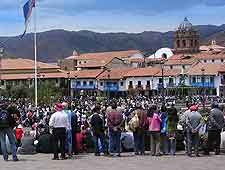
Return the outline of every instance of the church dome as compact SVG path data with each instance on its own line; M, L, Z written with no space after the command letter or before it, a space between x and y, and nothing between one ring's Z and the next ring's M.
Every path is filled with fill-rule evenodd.
M179 25L178 30L189 30L193 29L193 25L191 24L187 18L188 17L185 17L183 22Z

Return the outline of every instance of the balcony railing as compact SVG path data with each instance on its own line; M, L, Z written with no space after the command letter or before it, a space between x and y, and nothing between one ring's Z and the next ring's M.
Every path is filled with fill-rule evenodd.
M214 83L210 82L203 82L205 83L201 82L193 82L192 81L191 86L196 87L207 87L214 88Z
M73 89L84 90L91 90L96 89L96 87L93 83L93 85L75 85L72 87Z
M119 85L117 84L107 84L109 85L104 85L103 89L105 90L103 91L111 91L112 92L119 91Z
M143 86L141 85L137 85L136 88L138 90L143 90Z

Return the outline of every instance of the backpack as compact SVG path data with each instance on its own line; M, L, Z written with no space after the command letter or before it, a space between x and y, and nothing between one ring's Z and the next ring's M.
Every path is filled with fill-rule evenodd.
M130 130L134 132L136 129L137 128L139 127L139 119L137 114L135 114L133 118L129 121L128 125L129 125Z
M1 110L0 113L0 128L5 128L10 126L9 123L10 125L8 113L6 110Z

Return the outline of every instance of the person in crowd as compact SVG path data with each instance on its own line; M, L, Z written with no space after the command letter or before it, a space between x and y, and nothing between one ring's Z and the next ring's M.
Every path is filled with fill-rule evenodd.
M131 114L131 118L130 122L134 122L132 123L137 125L133 125L134 127L132 128L133 130L134 143L134 147L135 155L144 155L145 153L145 149L144 136L146 127L148 123L147 120L147 114L142 108L142 106L140 102L138 102L137 104L136 102L136 107L134 111ZM132 127L132 124L131 125Z
M177 110L172 104L172 107L168 108L168 113L167 130L168 131L167 134L168 136L169 150L168 150L171 155L175 155L176 151L176 134L178 121L179 119L177 114Z
M3 159L6 161L8 161L8 156L6 144L6 136L7 136L11 145L13 161L19 161L19 159L17 157L17 153L16 140L13 129L15 126L15 121L12 116L14 114L10 112L10 105L9 108L7 103L3 103L0 107L0 138L1 148L3 155ZM7 110L8 108L9 110Z
M224 127L225 123L224 116L223 112L219 109L219 104L214 102L212 105L212 109L209 114L208 121L208 136L207 149L206 154L209 155L210 151L213 150L213 144L215 144L215 154L218 155L220 154L221 135L221 132Z
M152 113L153 113L149 119L149 128L151 139L150 138L151 142L151 155L154 156L158 156L162 155L160 153L160 132L161 120L157 110L157 106L155 105L154 104L151 108Z
M68 103L64 102L62 104L64 112L67 114L69 125L67 130L66 133L67 138L66 139L66 145L65 145L67 153L70 158L72 157L72 113L68 105Z
M23 128L22 124L20 124L16 127L15 132L16 142L17 148L21 146L21 140L23 136Z
M161 152L163 155L167 155L168 153L168 142L167 129L167 125L168 115L166 106L163 104L161 107L161 109L159 113L159 114L161 121L161 129L160 133L162 134L160 134L161 140Z
M28 128L25 131L21 141L21 147L19 147L17 152L19 153L17 154L25 155L29 155L36 154L36 147L34 146L35 136L35 131L33 131Z
M54 108L55 108L56 112L52 115L50 119L49 126L53 128L53 131L52 131L54 138L54 155L53 160L59 160L58 153L58 143L60 142L61 159L66 159L65 152L65 148L66 134L66 130L68 130L70 125L69 124L68 118L67 114L63 111L63 106L61 103L57 103Z
M122 113L117 110L117 104L114 100L111 105L111 108L107 114L108 133L109 137L109 149L110 155L115 156L120 156L121 146L120 137L121 139L121 127L123 123L123 117Z
M198 111L198 106L196 105L194 105L190 107L190 112L188 112L186 117L187 133L187 145L188 153L187 153L190 158L192 155L192 146L194 146L194 152L196 157L199 157L199 129L201 128L202 124L202 117L200 113Z
M100 141L102 147L102 151L103 151L105 155L107 154L105 145L105 141L104 126L103 118L100 114L100 109L101 109L99 105L96 105L93 110L92 109L93 115L91 117L90 122L92 129L93 134L95 137L95 156L100 156L99 141Z

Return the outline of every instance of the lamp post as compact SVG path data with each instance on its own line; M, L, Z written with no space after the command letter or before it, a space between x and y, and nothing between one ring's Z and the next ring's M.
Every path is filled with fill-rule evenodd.
M77 75L75 75L75 81L74 94L75 92L74 96L76 99L77 89Z
M203 85L202 94L203 108L205 112L205 69L203 68L201 69L202 75L202 87Z
M107 74L108 81L108 85L109 85L107 89L107 93L108 91L107 96L109 102L110 94L110 82L109 84L110 78L110 69L107 69L108 75Z
M1 92L2 84L2 78L1 74L2 70L1 72L2 66L2 59L4 55L4 48L0 48L0 90ZM0 96L1 98L1 94L0 92Z
M67 94L68 93L67 97L69 98L70 96L70 72L68 72L67 75L67 92L68 90Z
M162 75L161 73L162 83L162 102L165 103L165 99L164 88L164 71L163 64L161 64L161 69Z

